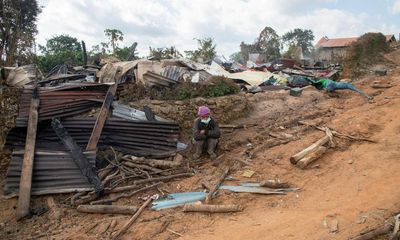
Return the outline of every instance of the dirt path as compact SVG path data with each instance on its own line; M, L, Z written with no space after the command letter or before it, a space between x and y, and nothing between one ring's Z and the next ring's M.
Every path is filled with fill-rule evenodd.
M375 227L387 218L400 211L400 192L399 188L400 176L400 121L398 117L400 113L400 79L394 75L382 79L392 81L396 86L386 90L375 97L377 103L369 104L356 95L350 97L343 102L343 106L327 125L341 131L352 133L364 133L369 134L379 143L353 143L346 150L336 149L330 150L329 154L318 161L319 168L306 170L300 170L290 166L288 162L288 157L300 149L304 142L311 143L310 138L306 136L296 142L289 144L283 149L278 148L269 150L269 154L277 154L281 151L287 151L287 154L281 152L283 159L281 168L288 169L286 173L279 176L302 187L302 191L282 197L249 196L245 213L231 217L227 217L215 223L208 229L202 229L186 234L184 239L347 239L366 229ZM338 232L332 234L329 229L336 220L338 224ZM378 91L364 87L368 93L378 93ZM271 198L276 198L276 204L268 204ZM368 79L365 84L370 84L375 79ZM256 159L260 162L268 159ZM346 93L346 98L350 96Z

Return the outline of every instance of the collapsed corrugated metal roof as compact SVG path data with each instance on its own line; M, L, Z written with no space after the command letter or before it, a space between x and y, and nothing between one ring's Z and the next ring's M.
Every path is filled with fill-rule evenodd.
M31 194L36 195L40 195L54 193L63 193L74 192L78 190L90 190L91 186L86 178L75 163L68 151L57 148L51 150L45 149L45 145L39 143L35 152L35 159L33 169L32 186L32 190ZM24 151L23 149L16 150L13 151L10 165L7 172L4 190L6 197L12 197L18 195ZM84 153L91 165L95 166L96 153L93 151Z
M53 117L61 117L70 116L86 112L95 107L101 106L109 85L90 83L87 84L63 86L52 88L38 88L39 96L41 101L39 111L39 120L51 119ZM23 118L27 118L29 114L29 109L33 89L24 89L20 99L20 104L18 117Z
M179 127L176 123L166 122L132 121L123 119L112 118L107 120L101 134L98 146L103 147L111 146L125 153L138 156L161 156L176 152L179 132ZM62 120L63 125L72 137L82 148L86 147L96 120L96 118L66 118ZM48 149L57 148L62 146L57 136L47 121L43 121L38 124L37 143L43 143ZM17 127L11 130L7 137L6 145L9 147L22 147L25 145L27 118L17 119Z
M27 85L32 84L35 80L36 78L40 79L42 76L41 72L37 69L36 65L32 64L28 65L27 65L15 68L11 70L7 78L7 85L17 87L23 87Z

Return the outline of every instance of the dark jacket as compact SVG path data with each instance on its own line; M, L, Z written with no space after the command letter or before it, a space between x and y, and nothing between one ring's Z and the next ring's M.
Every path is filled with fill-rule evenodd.
M200 118L196 118L193 125L193 135L195 140L198 141L205 140L208 138L219 138L220 136L220 130L217 121L213 118L211 116L211 119L209 123L207 124L202 123ZM201 129L202 130L205 130L205 134L200 134Z

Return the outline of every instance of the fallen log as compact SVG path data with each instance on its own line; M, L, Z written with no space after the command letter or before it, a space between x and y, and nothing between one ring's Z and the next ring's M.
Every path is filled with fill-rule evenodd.
M304 149L298 153L290 157L290 162L295 165L298 161L308 154L309 154L317 149L318 147L323 145L329 142L330 141L330 137L326 135L323 138L319 139L319 140L308 147Z
M21 175L20 179L18 201L17 210L16 215L18 221L28 215L30 211L30 202L32 182L35 149L37 129L38 119L38 110L40 101L39 97L37 93L37 89L35 87L33 94L30 106L27 131L26 138L24 155L22 165Z
M393 87L393 85L386 83L377 83L370 86L373 88L379 89L382 88L389 88Z
M80 205L76 208L78 212L89 213L93 213L112 214L133 214L137 211L137 207L133 206L127 206L107 205Z
M216 191L217 191L224 180L228 174L230 170L230 169L228 166L224 171L220 178L219 178L217 182L212 189L207 195L205 201L206 204L208 204L211 200Z
M183 208L183 212L199 212L218 213L237 212L244 210L238 205L218 205L198 204L185 204Z
M124 234L135 221L140 215L147 206L151 203L152 199L153 198L148 198L138 210L129 220L112 238L113 240L117 239Z
M181 166L182 162L180 161L171 161L152 159L147 159L131 156L130 158L128 157L123 157L120 159L127 161L127 162L131 162L139 164L143 164L147 165L151 167L157 168L164 169L172 168Z
M123 161L123 165L127 166L128 167L142 169L154 172L154 173L158 173L162 172L162 170L149 166L142 164L137 164L129 161L125 161L124 163Z
M296 163L296 166L302 169L306 168L309 164L315 161L319 158L327 151L327 147L322 146L318 146L315 150L315 151L310 153L301 159Z
M260 183L259 187L266 187L275 189L282 188L288 188L290 187L288 183L286 182L281 182L277 180L265 180L261 182Z

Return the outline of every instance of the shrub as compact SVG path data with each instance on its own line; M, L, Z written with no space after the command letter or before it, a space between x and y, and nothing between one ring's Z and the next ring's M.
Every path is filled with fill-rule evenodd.
M353 77L361 74L363 68L380 62L384 60L382 53L388 52L389 48L389 44L387 43L386 38L382 33L366 33L350 46L344 65L344 73L350 77Z

